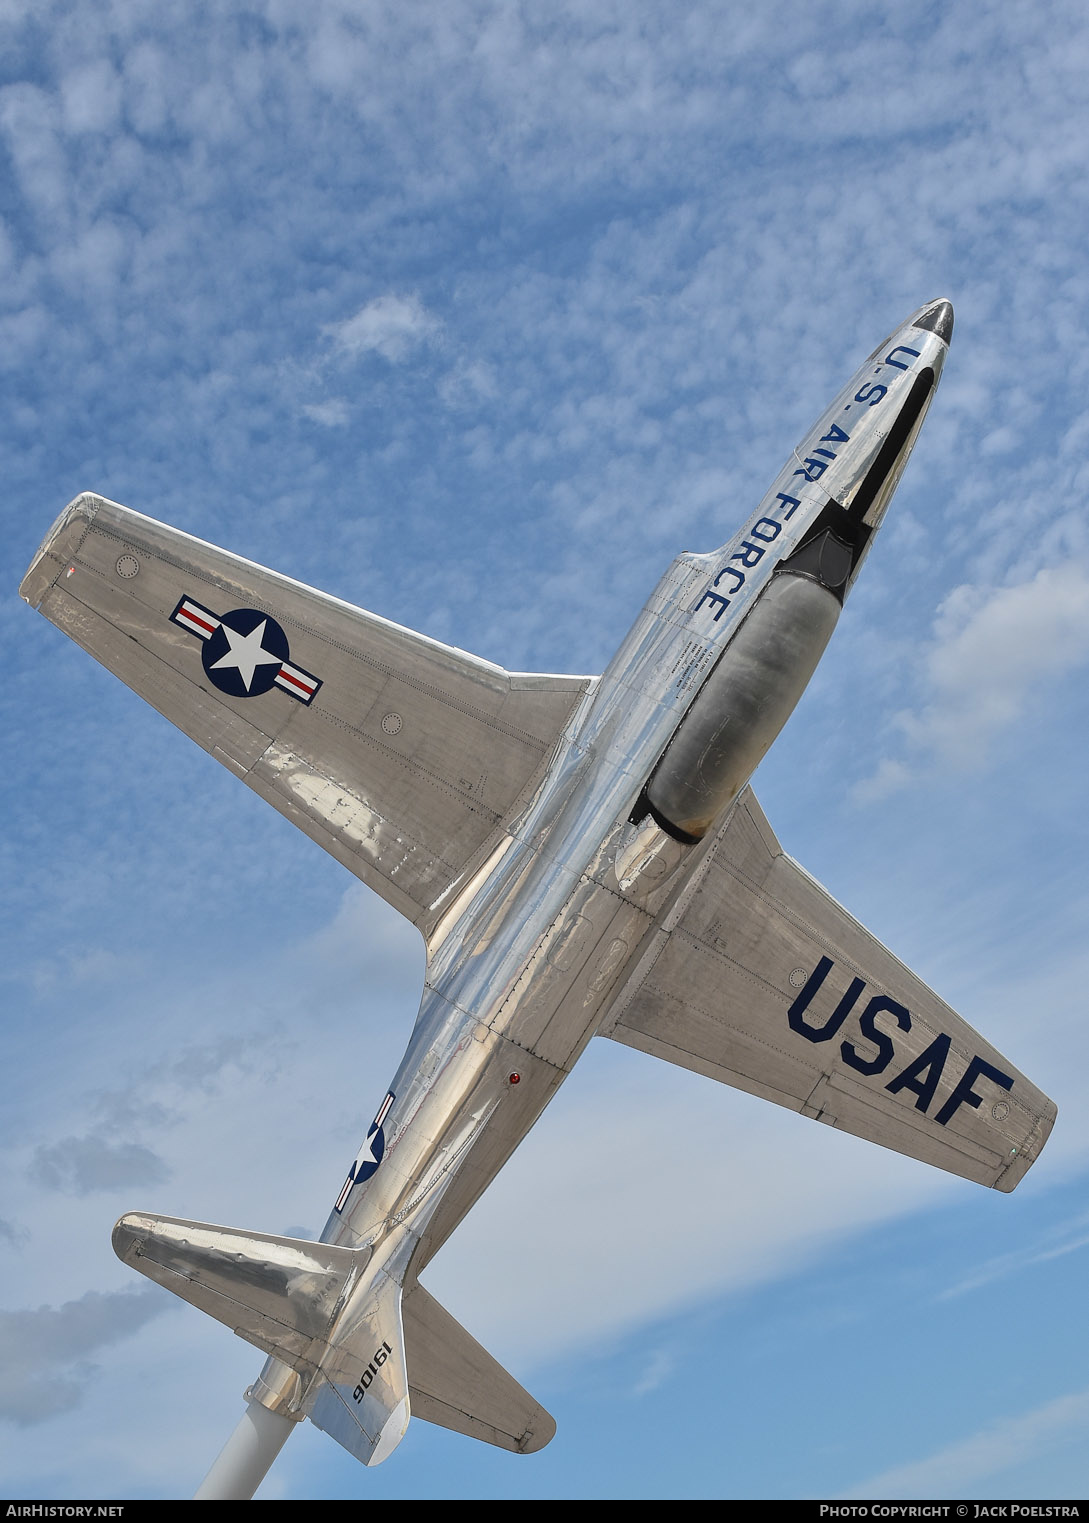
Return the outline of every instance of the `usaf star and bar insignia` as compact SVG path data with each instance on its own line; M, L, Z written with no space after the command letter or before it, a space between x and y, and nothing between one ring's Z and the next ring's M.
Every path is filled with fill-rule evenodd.
M290 662L288 640L281 626L270 616L256 609L242 607L218 616L189 597L182 597L171 616L172 622L203 641L202 660L205 673L217 689L232 697L257 696L277 687L308 706L323 683L319 679Z
M375 1173L383 1158L385 1149L384 1121L396 1097L392 1091L387 1091L356 1158L351 1167L334 1206L336 1213L341 1214L354 1186L368 1179Z

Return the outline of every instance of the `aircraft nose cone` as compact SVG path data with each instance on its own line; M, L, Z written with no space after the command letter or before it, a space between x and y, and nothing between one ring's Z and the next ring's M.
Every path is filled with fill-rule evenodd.
M921 309L911 322L914 327L933 332L948 345L953 332L954 316L952 304L946 299L937 299Z

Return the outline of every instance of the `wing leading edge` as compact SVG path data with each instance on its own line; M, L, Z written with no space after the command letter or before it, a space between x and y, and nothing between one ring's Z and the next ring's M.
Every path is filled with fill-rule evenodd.
M1054 1122L1057 1107L894 956L783 851L750 790L746 789L675 900L602 1027L601 1034L964 1177L1009 1192L1039 1154Z
M428 934L438 902L546 769L555 744L592 681L588 677L514 674L376 616L93 494L82 494L65 509L45 539L20 586L21 596Z

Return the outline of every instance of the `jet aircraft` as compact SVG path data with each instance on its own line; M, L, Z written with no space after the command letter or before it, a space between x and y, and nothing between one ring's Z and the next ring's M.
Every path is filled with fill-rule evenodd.
M1056 1107L783 852L748 783L809 682L880 525L942 374L954 321L950 303L925 305L878 346L807 434L736 535L716 551L675 558L601 677L510 673L87 492L74 500L51 529L21 584L21 595L416 925L427 946L425 989L411 1038L315 1242L134 1211L120 1218L112 1240L122 1260L230 1327L267 1354L239 1425L196 1495L206 1498L250 1497L295 1424L307 1417L368 1465L386 1459L415 1415L520 1454L551 1440L555 1422L425 1289L419 1276L546 1107L593 1035L613 1039L1001 1191L1012 1190L1041 1151Z

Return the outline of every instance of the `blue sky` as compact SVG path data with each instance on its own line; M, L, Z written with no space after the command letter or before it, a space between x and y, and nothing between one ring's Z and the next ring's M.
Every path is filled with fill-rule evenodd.
M540 1456L516 1459L418 1422L389 1463L369 1473L312 1428L293 1436L261 1494L293 1497L1070 1496L1089 1490L1086 1258L1089 1235L1086 672L1089 661L1089 180L1089 21L1073 4L728 4L257 3L180 6L0 4L0 370L5 416L3 961L7 1094L0 1131L4 1491L38 1497L189 1495L234 1423L261 1356L113 1259L111 1222L132 1207L274 1231L316 1232L408 1038L423 972L417 934L19 601L14 588L63 503L88 488L516 670L600 671L670 557L731 535L810 422L879 339L925 300L948 295L958 313L952 355L913 460L828 655L755 786L785 847L1059 1103L1059 1121L1043 1158L1012 1197L985 1192L604 1041L594 1045L524 1147L428 1272L429 1287L558 1417L558 1436Z

